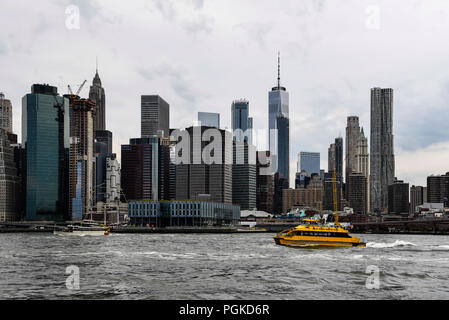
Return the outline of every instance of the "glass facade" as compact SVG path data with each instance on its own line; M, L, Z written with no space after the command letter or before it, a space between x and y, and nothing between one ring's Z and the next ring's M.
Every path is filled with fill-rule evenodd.
M278 157L280 152L279 147L278 141L280 141L277 123L278 116L282 115L287 118L289 118L289 94L284 87L274 87L269 94L269 150L272 156L272 167L274 168L275 172L279 172L279 168L282 167L284 168L289 166L289 158L283 160L285 163L280 164Z
M59 135L63 135L63 144L64 149L69 149L69 103L68 99L52 94L48 94L32 93L25 96L22 101L22 137L26 150L27 167L26 168L27 175L26 188L26 220L59 220L64 218L65 212L58 212L60 173L60 162L61 156ZM58 120L58 104L63 112L63 132L61 132Z
M312 152L300 152L299 155L299 167L300 171L305 171L310 175L315 174L313 173L320 174L320 153Z
M198 112L198 122L199 120L201 126L214 127L219 129L220 127L220 114L218 113Z
M237 224L240 219L240 206L221 203L198 201L133 201L128 203L128 214L132 224L144 225L149 224L156 226L173 226L178 225L182 226L221 225Z
M290 152L289 147L289 118L282 114L278 116L276 125L278 134L278 139L277 144L278 148L278 152L277 156L278 160L278 168L277 172L281 173L283 178L289 182L289 164L290 166L289 157Z
M241 141L243 140L248 142L248 138L246 135L244 138L244 134L247 133L248 128L249 102L245 100L237 100L232 103L232 129L234 133L233 139L237 141ZM242 132L238 131L236 132L239 128Z

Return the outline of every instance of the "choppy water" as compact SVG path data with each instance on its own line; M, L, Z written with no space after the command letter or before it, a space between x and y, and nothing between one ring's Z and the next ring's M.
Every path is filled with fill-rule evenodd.
M0 299L333 299L449 299L449 236L369 235L360 235L361 240L368 243L367 248L301 249L275 246L272 234L265 234L193 235L152 234L112 235L108 237L90 237L56 236L49 234L0 234ZM80 290L69 290L66 286L66 267L76 265L80 271ZM370 275L366 270L380 270L379 289L368 289L366 283Z

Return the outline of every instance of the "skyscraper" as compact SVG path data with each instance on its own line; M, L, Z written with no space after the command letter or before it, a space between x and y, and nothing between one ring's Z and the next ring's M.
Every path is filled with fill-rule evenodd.
M94 134L95 102L88 99L81 99L77 96L70 96L71 124L71 139L72 141L70 151L70 194L69 211L73 220L79 221L83 219L83 215L88 213L90 209L94 206L96 201L95 194L95 174L96 160L94 152Z
M232 197L234 205L240 205L241 210L252 210L256 208L256 148L246 142L238 142L234 141L233 146L232 184L233 193Z
M289 141L289 118L283 114L279 114L276 120L277 132L277 140L278 152L277 156L278 162L278 171L282 176L282 178L286 180L286 185L289 186L289 182L290 176L289 172L290 164L289 158L290 154Z
M17 169L14 160L14 150L11 146L6 129L0 128L0 222L11 221L18 221L18 210L20 190L20 179L17 173Z
M385 210L388 206L388 186L393 184L395 175L394 139L393 132L393 89L371 88L371 124L370 167L370 210Z
M201 141L204 136L206 131L210 129L206 127L190 127L183 131L178 133L190 141L186 145L178 143L175 150L175 156L184 155L188 155L185 163L179 159L175 159L176 167L176 200L188 200L195 199L203 195L209 195L212 202L232 204L232 190L233 182L232 168L233 158L232 153L233 149L232 136L230 132L219 129L221 141L219 144L218 140L208 141ZM204 156L209 151L210 157L217 157L214 159ZM208 149L211 145L216 145L216 149ZM214 156L211 155L211 150L214 150ZM183 147L188 148L190 150L183 149Z
M142 138L130 139L129 145L122 145L121 150L122 154L121 161L121 186L125 195L127 200L169 200L169 172L170 150L167 139L162 139L158 137Z
M117 159L116 154L112 154L111 156L106 159L106 190L105 199L106 203L110 203L116 201L120 201L121 191L121 176L120 165Z
M219 129L220 127L220 114L218 113L202 112L198 112L198 122L199 122L201 126L214 127Z
M368 193L367 190L367 180L366 176L362 173L358 172L353 172L348 176L347 186L350 191L347 199L350 205L353 209L354 213L361 214L367 214L368 210L367 203L368 205L367 198Z
M449 172L445 173L447 174L441 175L432 175L427 178L427 201L430 203L444 203L444 207L449 207Z
M58 95L56 87L45 85L33 85L30 94L25 95L22 100L22 141L26 149L26 220L65 220L67 211L66 207L68 200L68 182L64 174L69 171L65 166L70 145L69 130L70 123L69 116L69 100Z
M320 173L320 153L314 152L300 152L298 155L298 162L299 172L304 171L306 171L310 175L314 174L314 173L319 175Z
M98 67L96 73L94 77L92 85L89 91L89 99L94 101L96 104L94 115L94 132L98 131L102 131L106 130L105 113L105 91L102 85L101 80L98 73Z
M254 118L250 117L248 119L248 143L252 145L253 145L253 119Z
M357 172L356 154L357 154L358 143L360 136L359 116L350 116L347 118L346 137L346 167L345 182L348 183L349 175L353 172ZM348 196L349 188L346 188L346 196Z
M370 195L369 188L369 178L370 174L369 169L369 161L368 144L368 140L364 133L364 129L362 127L360 135L357 146L356 161L356 166L355 172L360 173L366 178L364 182L368 185L364 189L367 193L364 198L367 203L363 206L367 209L363 212L366 213L370 211L369 207L370 203L369 199ZM355 193L359 192L359 190L354 190ZM350 186L348 189L350 190Z
M280 121L284 124L288 123L289 115L289 94L286 90L286 88L280 85L280 56L278 56L278 71L277 86L272 88L272 89L269 93L269 122L268 126L269 130L269 150L272 157L272 167L282 174L284 178L289 179L289 172L284 169L289 168L289 157L283 157L283 163L280 163L279 155L289 153L288 147L289 149L289 137L283 136L279 133L281 129L284 133L289 132L289 128L278 128L278 119L281 114L284 119ZM279 146L279 141L282 141L283 147Z
M333 143L329 146L328 151L328 172L333 172L333 170L336 170L336 147L335 143ZM298 171L299 169L299 158L298 160Z
M98 66L89 93L89 99L95 102L95 109L92 114L93 118L94 147L96 160L95 169L94 189L96 195L95 202L105 202L106 184L106 159L112 156L112 132L106 130L106 113L105 104L106 100L105 95L105 91L102 85L98 72Z
M401 180L395 180L394 183L388 186L388 213L393 214L409 213L409 184Z
M244 141L248 142L248 137L243 135L247 134L248 127L249 111L249 101L243 99L232 101L231 110L232 127L233 133L233 139L237 141Z
M257 202L256 200L257 210L264 211L269 213L273 213L273 209L274 185L274 175L271 173L263 172L263 170L268 170L271 164L271 157L269 151L257 151L256 174L256 194Z
M427 199L427 187L417 186L413 185L410 189L410 213L415 213L418 206L423 205L423 204L428 202Z
M357 144L356 161L356 167L355 171L362 173L367 179L369 176L369 161L368 144L368 140L365 136L363 128L362 128L360 133L360 137Z
M343 137L339 137L335 139L335 162L336 176L341 182L343 179L343 156L344 152L343 145Z
M147 138L152 137L158 134L159 131L163 131L164 138L169 138L169 134L170 128L169 123L170 115L170 109L169 104L158 95L141 95L141 138Z
M4 129L5 130L9 133L13 132L12 111L12 105L10 100L6 99L3 93L0 93L0 129Z

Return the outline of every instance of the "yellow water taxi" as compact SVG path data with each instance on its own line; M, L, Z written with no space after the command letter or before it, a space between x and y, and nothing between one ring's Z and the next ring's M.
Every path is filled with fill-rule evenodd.
M275 243L279 245L292 246L321 246L344 247L365 247L366 243L361 242L358 237L349 236L349 231L338 225L332 227L322 226L319 219L304 219L302 224L294 228L283 231L274 237Z
M366 247L366 243L361 242L358 237L349 236L349 231L341 227L338 221L337 188L336 190L336 174L334 168L332 181L333 183L334 213L334 226L325 226L320 223L320 219L303 219L301 224L294 228L283 231L274 237L275 243L279 245L292 246L298 246L302 247L307 246L349 247Z

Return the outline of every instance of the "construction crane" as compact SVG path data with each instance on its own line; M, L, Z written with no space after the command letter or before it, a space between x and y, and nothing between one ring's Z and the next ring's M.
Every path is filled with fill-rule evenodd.
M79 96L79 94L83 88L84 86L87 82L87 80L84 80L84 81L80 86L76 93L74 95L70 85L68 85L68 88L70 95Z
M334 213L334 223L337 227L338 226L340 225L338 219L338 201L337 194L336 175L336 171L334 167L333 174L332 182L333 184L333 195Z

